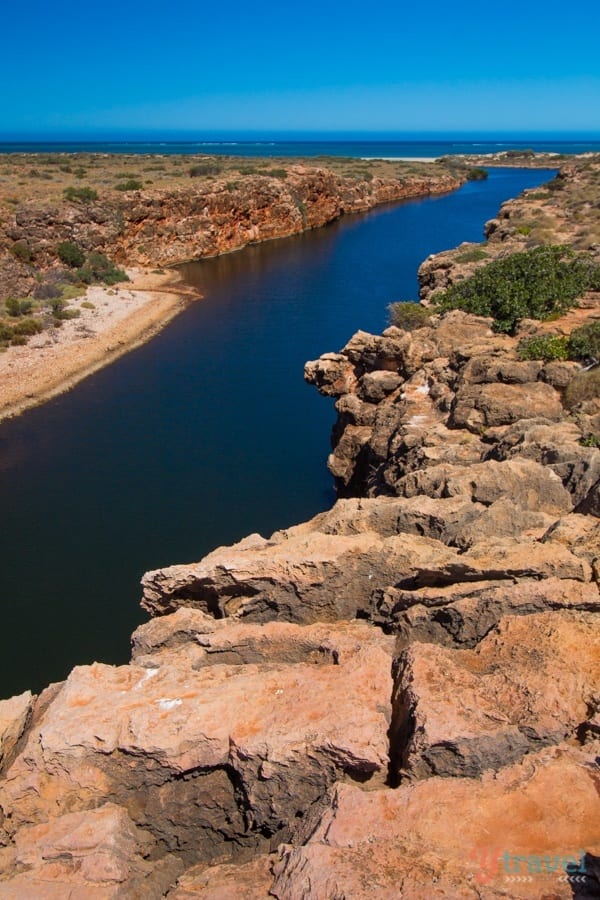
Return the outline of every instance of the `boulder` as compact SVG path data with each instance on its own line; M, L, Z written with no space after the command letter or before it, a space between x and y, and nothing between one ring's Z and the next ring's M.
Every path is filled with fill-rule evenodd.
M415 642L401 652L398 662L391 731L392 766L401 777L428 778L432 776L477 777L487 770L495 770L520 760L529 752L574 736L586 721L600 686L600 637L594 616L589 613L548 612L522 617L507 617L472 650L452 650L435 645Z
M0 702L0 773L9 766L13 758L18 743L25 732L31 719L35 699L29 690L22 694Z
M337 784L330 803L314 821L304 845L281 847L271 894L280 900L321 900L325 897L347 897L353 900L367 900L371 897L460 900L530 900L534 897L570 900L574 896L596 896L599 884L593 871L592 859L600 854L600 834L597 827L596 767L593 746L584 749L563 745L531 754L525 762L508 766L498 773L486 773L477 779L433 777L425 781L402 784L398 789L364 792L351 785Z
M150 835L135 826L124 809L108 802L96 809L62 815L45 823L22 828L15 837L14 869L0 877L0 899L30 898L38 900L62 900L67 897L77 900L110 900L125 897L135 899L152 898L159 899L181 871L181 863L174 857L157 862L148 860L156 846Z
M335 628L290 626L283 623L253 627L229 621L213 624L199 612L187 609L136 638L138 660L129 666L113 667L98 664L75 668L39 721L32 727L25 747L12 766L0 790L5 829L16 841L23 827L47 822L67 812L84 812L110 802L124 808L134 823L150 833L156 842L155 856L176 855L188 865L219 860L262 845L270 835L290 836L293 824L338 778L382 782L387 774L393 640L365 623L339 623Z

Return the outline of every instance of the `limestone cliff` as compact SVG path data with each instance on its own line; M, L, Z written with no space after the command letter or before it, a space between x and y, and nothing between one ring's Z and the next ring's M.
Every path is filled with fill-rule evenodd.
M306 378L336 402L338 416L329 463L341 496L331 510L267 539L253 534L232 547L218 548L199 562L146 573L143 604L153 617L134 634L131 664L82 666L35 698L27 694L0 705L0 897L124 897L319 900L334 898L589 898L600 895L598 788L600 743L600 451L591 436L600 433L599 399L569 401L569 387L580 368L577 363L522 361L516 352L517 339L494 333L489 320L454 311L410 332L391 327L380 336L360 332L340 351L306 364ZM583 320L600 319L600 295L589 295L578 309L554 326L567 331Z
M285 179L264 175L249 175L235 181L219 179L198 185L192 180L173 189L146 189L122 193L113 191L92 202L72 201L49 202L38 199L21 203L14 212L12 220L0 225L0 296L27 293L34 282L35 268L57 264L56 249L61 241L73 241L85 251L102 251L119 264L148 267L167 266L232 251L253 243L291 235L332 222L344 214L365 210L382 203L454 190L465 180L464 173L455 174L442 167L431 167L428 174L408 174L398 177L348 177L323 168L294 165L287 168ZM11 253L15 245L25 247L32 262L21 262Z

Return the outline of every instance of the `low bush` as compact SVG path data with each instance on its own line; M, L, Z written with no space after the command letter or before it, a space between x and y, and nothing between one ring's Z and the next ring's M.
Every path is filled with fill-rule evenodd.
M43 330L43 325L39 320L32 317L27 317L14 324L12 330L14 335L29 336L39 333Z
M569 339L569 358L583 362L600 361L600 321L595 321L584 325L573 331Z
M15 318L28 314L31 310L33 305L32 301L28 299L18 299L10 297L5 300L5 309L9 316Z
M519 357L524 360L542 360L546 361L557 360L565 360L569 358L569 345L568 338L556 335L544 335L522 340L517 348Z
M195 164L190 168L189 173L190 177L200 177L220 174L223 168L221 164L214 162L207 162L209 161Z
M118 182L115 186L115 190L124 191L122 192L128 191L139 190L144 186L140 180L133 178L128 178L127 180Z
M489 258L488 252L480 248L475 248L466 250L461 253L455 258L458 263L465 263L474 262Z
M388 307L390 318L390 324L407 331L410 331L428 325L431 319L431 315L430 311L419 303L408 301L401 301L390 304Z
M60 283L49 281L44 281L35 287L33 294L34 298L38 300L48 300L62 295L62 289Z
M521 157L531 158L535 156L535 152L531 149L525 149L521 150L517 149L515 150L508 150L505 154L507 158L514 159L523 158Z
M77 274L80 280L85 284L91 284L101 282L110 285L129 280L127 274L122 270L116 267L113 262L109 260L105 254L98 252L90 253L84 265L77 270Z
M582 446L596 448L600 447L600 440L599 436L593 433L591 433L582 438L580 442Z
M467 175L467 179L473 181L486 180L488 177L488 173L486 169L479 167L474 167L468 169Z
M60 260L66 265L72 268L79 268L85 263L85 254L77 243L70 241L63 241L57 245L57 254Z
M29 264L34 260L34 253L25 241L16 241L9 250L15 258L21 262Z
M458 309L493 318L495 330L512 334L522 318L546 319L554 314L559 315L571 307L578 296L590 289L600 289L600 268L590 257L578 256L569 247L556 245L539 247L494 261L479 269L471 276L451 286L445 291L434 296L433 301L439 311Z
M595 368L588 371L583 371L579 373L570 381L565 390L564 397L565 406L570 409L585 401L592 400L600 397L600 368Z
M98 200L98 194L94 189L87 187L77 188L72 186L65 189L63 193L66 200L73 202L92 202Z
M263 173L266 176L285 179L288 175L287 169L275 167L271 169L265 169Z

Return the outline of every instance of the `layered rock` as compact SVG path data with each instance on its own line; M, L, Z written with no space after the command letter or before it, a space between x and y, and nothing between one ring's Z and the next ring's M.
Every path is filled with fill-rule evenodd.
M75 668L31 726L25 747L6 775L0 794L4 831L16 842L16 866L31 866L31 878L37 878L35 861L19 856L19 842L34 823L52 828L70 813L91 829L91 814L107 804L119 810L119 824L126 819L151 841L151 858L182 864L240 856L267 843L272 836L290 837L294 823L339 779L384 784L389 761L387 732L391 716L393 640L362 623L337 624L335 631L321 625L304 628L278 623L255 627L215 621L198 611L184 610L141 628L135 635L135 656L130 666L114 667L99 665ZM134 868L136 847L124 854Z
M131 664L78 666L63 684L0 705L0 897L150 897L265 900L323 900L334 897L565 898L600 895L598 788L600 748L600 594L600 451L584 438L599 420L595 400L567 410L564 392L579 368L573 364L520 361L515 339L493 333L488 320L456 312L409 333L392 327L379 336L358 332L341 352L307 364L306 378L337 405L330 463L341 497L328 512L266 538L254 534L233 546L218 548L199 562L146 573L143 605L154 617L134 633ZM584 306L556 326L567 330L600 311L599 297L589 297Z
M25 294L32 283L31 266L21 265L8 253L1 254L2 244L7 250L17 242L26 245L38 267L56 262L56 248L61 241L73 241L85 251L101 251L120 264L145 267L166 266L236 250L249 244L291 235L332 222L344 214L366 210L382 203L446 192L457 188L464 180L464 175L436 166L426 176L409 174L398 177L375 177L370 180L338 175L325 168L291 165L285 179L260 175L246 176L234 182L218 180L197 187L192 180L188 187L171 190L148 189L120 194L114 191L92 202L66 202L48 205L39 201L20 204L15 211L14 221L0 227L0 295Z

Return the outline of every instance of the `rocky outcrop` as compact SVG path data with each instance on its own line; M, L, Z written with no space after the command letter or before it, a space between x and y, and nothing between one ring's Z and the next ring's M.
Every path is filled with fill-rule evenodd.
M435 294L473 273L477 268L516 252L547 244L566 244L585 251L600 261L600 222L594 206L600 169L600 157L596 155L572 160L563 164L556 178L541 189L528 189L520 197L504 202L495 218L485 224L485 240L482 244L464 243L456 248L428 257L418 269L421 302L429 304Z
M338 785L325 811L316 820L306 842L298 846L282 847L273 867L275 876L271 893L280 900L295 898L351 897L362 900L374 896L393 899L399 895L422 900L433 898L462 898L471 900L505 898L568 898L598 895L593 859L598 847L596 778L593 746L582 750L563 745L531 754L525 762L506 767L497 775L490 773L478 780L432 778L390 790L366 793L350 786Z
M102 251L119 264L147 267L167 266L236 250L249 244L291 235L327 224L346 214L366 210L382 203L446 192L457 188L464 180L464 175L437 166L426 176L408 174L400 178L375 177L370 180L340 176L327 169L296 165L288 167L286 179L260 175L246 176L234 182L220 180L198 187L191 181L190 186L171 191L151 189L124 193L117 197L115 192L93 202L65 202L49 205L34 201L17 206L13 222L0 227L0 248L4 245L8 250L17 242L26 245L37 267L56 264L56 246L63 241L74 241L85 251ZM34 278L30 266L18 264L7 251L0 259L0 291L26 293Z
M134 633L129 666L83 665L35 699L28 694L0 706L0 897L137 897L314 900L337 897L566 898L600 895L598 796L600 745L600 521L599 517L600 449L585 437L599 420L595 400L566 409L565 392L579 368L574 364L522 362L515 352L517 339L493 333L488 320L455 311L409 333L392 327L379 336L358 332L343 350L307 364L306 379L336 401L338 415L329 462L341 497L331 509L300 525L217 549L199 562L146 573L143 604L153 618ZM598 314L600 299L591 296L575 321ZM566 316L558 326L568 331L575 320Z

